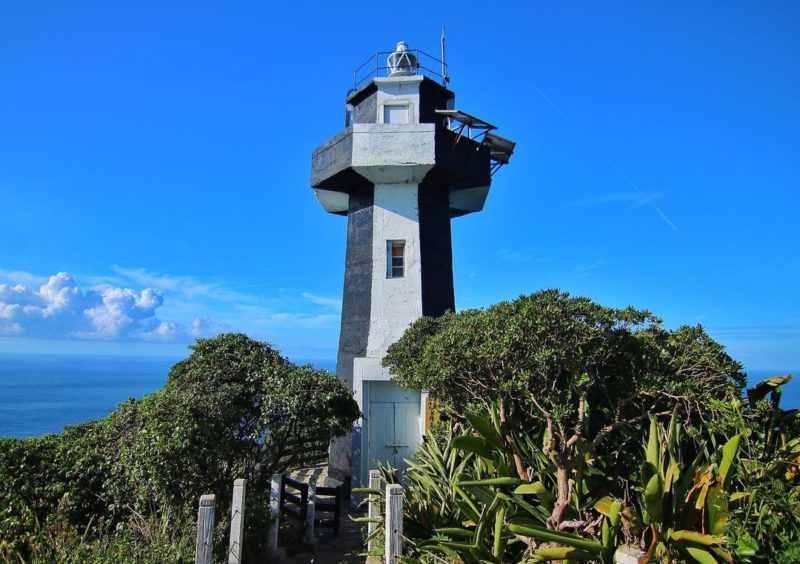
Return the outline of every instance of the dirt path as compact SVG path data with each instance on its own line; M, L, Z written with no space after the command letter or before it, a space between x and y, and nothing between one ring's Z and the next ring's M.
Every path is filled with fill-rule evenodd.
M364 512L351 511L349 515L344 513L341 518L339 535L335 535L332 529L316 529L313 543L305 539L304 530L299 524L290 519L282 519L278 543L279 552L271 557L268 562L289 563L341 564L364 564L366 557L359 555L367 549L363 542L362 524L354 522L349 516L357 517L364 516ZM331 486L341 485L340 483L328 477L326 464L293 472L289 475L294 479L306 482L313 481L320 485Z
M340 533L337 537L330 529L317 530L313 543L309 543L304 537L304 532L299 524L290 521L282 524L279 539L279 553L274 561L282 563L347 564L364 564L366 557L359 555L365 551L362 539L362 524L354 522L345 514L341 523ZM352 513L353 517L364 515Z

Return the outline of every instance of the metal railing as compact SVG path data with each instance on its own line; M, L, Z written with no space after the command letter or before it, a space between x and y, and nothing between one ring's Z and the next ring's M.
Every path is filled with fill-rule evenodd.
M388 75L387 57L395 51L386 51L375 53L353 71L353 92L366 82L376 77ZM447 72L447 64L438 58L418 49L409 49L407 53L412 53L417 59L415 74L423 75L440 82L445 87L449 81L449 76Z

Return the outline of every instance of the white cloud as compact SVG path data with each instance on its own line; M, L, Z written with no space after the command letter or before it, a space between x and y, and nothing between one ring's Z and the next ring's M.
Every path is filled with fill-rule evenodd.
M626 203L635 208L651 203L663 196L661 193L649 193L637 189L629 192L606 193L579 199L572 202L572 205L579 206L592 206L613 203Z
M47 282L47 277L39 276L27 272L19 271L12 271L0 269L0 283L3 283L13 285L22 284L30 286L37 286Z
M163 321L159 322L153 318L146 326L151 328L136 332L137 337L143 340L151 341L172 342L180 339L186 335L185 329L179 324L173 321Z
M22 327L19 323L15 322L4 324L0 323L0 335L11 336L15 336L20 335L23 331Z
M495 252L496 256L501 260L508 262L513 262L518 263L529 262L531 259L531 254L534 249L531 247L523 247L525 248L511 249L506 248L500 249Z
M195 336L213 334L211 321L207 318L193 320L191 328L187 329L178 322L161 320L156 317L156 311L164 302L162 291L148 287L140 290L123 287L106 286L100 289L81 290L69 274L62 272L49 277L37 288L20 283L14 285L0 284L0 335L11 335L32 337L96 339L107 340L141 340L173 342L190 339ZM17 273L17 279L37 280L33 275L19 276L26 273Z
M16 337L21 340L65 340L97 342L97 346L112 346L116 343L185 344L196 338L208 338L220 332L243 331L303 357L334 354L340 322L341 300L299 289L281 290L278 296L245 293L220 280L207 280L187 275L167 275L140 268L127 268L116 266L111 273L83 273L75 279L66 272L44 277L21 272L0 271L0 338Z
M206 338L211 336L216 332L213 328L211 320L207 317L197 317L192 320L190 331L191 335L196 338Z
M143 268L128 268L114 265L113 270L124 280L135 284L152 287L179 295L185 299L192 300L203 298L223 302L231 302L252 301L253 297L239 292L219 283L202 281L192 276L163 274L149 271Z
M301 295L304 298L317 305L321 305L327 307L340 311L342 307L342 300L335 298L330 298L316 295L309 292L302 292Z
M580 265L574 268L571 272L571 274L578 278L586 277L593 271L604 267L609 263L604 259L600 259L591 263Z

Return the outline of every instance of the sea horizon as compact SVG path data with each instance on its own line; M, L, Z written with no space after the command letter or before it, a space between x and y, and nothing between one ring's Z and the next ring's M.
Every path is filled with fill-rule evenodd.
M163 387L170 368L186 356L68 353L0 353L0 430L0 437L26 438L61 432L65 426L79 424L105 417L121 403L130 398L138 399ZM754 368L747 371L750 385L766 377L787 374L800 375L800 369ZM800 407L800 382L796 379L785 387L781 405L786 409ZM310 364L335 373L335 359L290 359L299 364Z
M26 438L61 432L65 426L79 424L105 417L121 403L131 398L139 399L162 388L171 367L187 356L66 353L0 353L0 437ZM334 372L335 361L328 359L290 359L299 364L308 364Z

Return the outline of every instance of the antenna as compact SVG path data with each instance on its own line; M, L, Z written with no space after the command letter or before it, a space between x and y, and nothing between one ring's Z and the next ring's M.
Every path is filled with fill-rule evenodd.
M450 78L447 72L446 54L445 43L445 27L442 23L441 30L441 52L442 80L443 86L447 87L450 80Z

